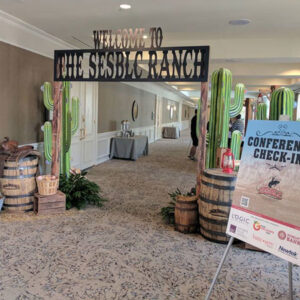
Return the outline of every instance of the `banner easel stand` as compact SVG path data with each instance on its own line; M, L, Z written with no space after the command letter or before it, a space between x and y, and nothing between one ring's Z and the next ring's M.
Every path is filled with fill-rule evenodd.
M233 243L234 239L234 237L230 237L230 239L228 243L225 251L220 262L217 270L211 284L208 292L205 298L205 300L209 300L211 295L217 279L219 275L226 258ZM293 289L292 270L293 266L292 263L288 262L288 266L289 286L289 300L293 300Z

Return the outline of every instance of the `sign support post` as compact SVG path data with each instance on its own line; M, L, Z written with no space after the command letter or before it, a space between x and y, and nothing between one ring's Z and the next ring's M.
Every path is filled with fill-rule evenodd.
M226 258L227 258L229 251L232 246L234 239L234 237L230 237L230 239L228 243L225 251L220 262L216 272L212 281L208 292L205 298L205 300L209 300L211 295L217 279L224 264ZM288 270L289 290L289 300L293 300L293 285L292 272L292 268L293 266L291 262L288 262Z

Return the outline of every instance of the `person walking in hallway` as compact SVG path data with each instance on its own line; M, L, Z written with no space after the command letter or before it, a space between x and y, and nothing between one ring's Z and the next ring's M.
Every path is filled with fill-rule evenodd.
M193 145L192 146L190 150L189 157L191 160L195 160L195 156L198 145L198 139L196 131L197 121L197 108L195 111L195 114L191 120L191 136Z

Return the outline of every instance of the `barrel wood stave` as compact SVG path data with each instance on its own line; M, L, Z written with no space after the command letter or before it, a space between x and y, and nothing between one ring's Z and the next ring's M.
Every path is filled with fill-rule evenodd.
M209 240L220 243L227 243L229 239L226 234L227 223L232 201L232 198L235 187L236 173L228 174L223 173L221 169L208 169L205 170L201 179L201 189L198 202L199 210L200 233Z

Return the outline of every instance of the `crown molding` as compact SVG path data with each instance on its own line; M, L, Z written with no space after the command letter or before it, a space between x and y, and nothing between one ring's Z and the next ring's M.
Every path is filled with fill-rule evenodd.
M50 58L54 58L54 50L63 49L76 49L76 47L36 27L24 21L1 10L0 11L0 41L4 42L17 47L45 56Z

